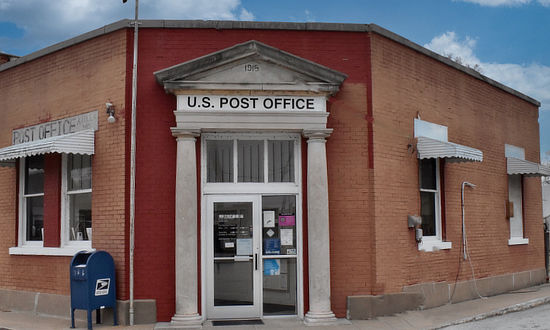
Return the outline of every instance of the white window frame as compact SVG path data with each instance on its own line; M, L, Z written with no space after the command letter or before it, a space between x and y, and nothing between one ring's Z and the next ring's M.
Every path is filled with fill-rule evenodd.
M300 192L300 180L301 138L300 134L296 133L215 133L204 133L201 137L202 141L201 146L201 154L203 155L201 165L201 181L203 184L203 189L205 193L224 193L231 189L235 193L258 193L287 192L296 194ZM206 140L233 140L233 182L207 182L207 157ZM268 140L294 140L294 182L268 182ZM264 160L263 164L264 168L264 182L238 182L238 140L264 140Z
M21 158L19 164L20 162L19 175L19 225L18 246L20 247L39 248L43 247L44 238L43 235L41 241L26 241L27 220L27 198L35 197L44 196L44 192L35 194L25 194L25 190L26 158Z
M508 175L508 200L514 203L514 217L509 217L509 229L510 237L508 241L508 245L523 245L529 243L529 239L525 237L524 229L523 206L523 175ZM511 191L513 187L515 187L519 190L519 201L511 201L510 199ZM512 183L512 180L518 180L519 184L517 187ZM519 230L512 230L515 228L519 228Z
M92 245L93 235L91 240L84 241L70 240L70 196L72 195L88 193L92 193L92 189L83 189L71 191L68 191L68 159L67 154L62 154L62 167L61 196L61 247L70 247L80 249L91 249ZM93 166L92 168L92 183L93 181ZM93 222L93 215L92 217L92 224Z
M61 198L61 220L60 247L43 247L43 241L25 241L26 227L26 204L25 197L43 196L44 193L40 194L24 195L25 181L25 164L26 158L20 158L19 183L19 225L18 246L9 248L9 255L36 255L59 256L72 256L76 253L83 250L93 251L92 245L92 241L69 241L69 229L70 223L68 216L70 213L68 209L69 205L68 200L70 193L67 195L67 159L66 154L62 154L62 179L61 183L62 187ZM88 192L88 189L77 191L71 193L81 192Z
M509 235L508 245L523 245L529 243L529 239L525 238L523 212L523 175L518 174L516 175L508 175L507 179L508 201L513 202L509 199L512 193L511 185L513 185L512 180L519 179L519 184L517 187L519 194L519 201L514 201L514 217L509 218ZM505 144L505 157L512 157L525 160L525 149L520 147L508 144ZM514 227L518 229L518 221L521 225L521 230L513 230ZM513 222L515 226L512 225Z
M418 250L427 252L440 250L443 249L451 249L453 243L447 242L442 240L441 206L440 168L440 159L436 157L435 161L436 165L436 189L425 189L421 187L420 179L421 181L420 161L419 164L419 197L421 192L430 192L435 194L435 223L436 235L430 236L423 236L422 241L418 245Z

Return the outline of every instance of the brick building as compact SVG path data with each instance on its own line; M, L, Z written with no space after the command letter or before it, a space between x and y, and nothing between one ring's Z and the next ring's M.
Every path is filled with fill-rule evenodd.
M270 317L274 315L298 316L308 323L330 323L337 317L362 318L423 306L430 307L535 285L546 281L540 176L550 174L539 162L538 102L533 99L375 25L350 24L193 21L143 21L140 26L138 59L134 263L130 269L131 129L133 28L124 20L0 65L0 186L0 307L68 316L69 299L69 263L73 254L81 250L106 250L115 258L120 321L126 322L130 297L134 297L136 322L159 321L159 327L198 324L207 319Z

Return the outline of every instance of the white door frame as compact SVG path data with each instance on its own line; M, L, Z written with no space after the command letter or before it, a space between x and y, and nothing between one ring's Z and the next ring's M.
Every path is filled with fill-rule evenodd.
M259 219L261 218L260 207L261 200L259 195L211 195L206 197L206 257L205 261L206 267L206 301L207 315L213 319L250 318L257 318L261 317L262 311L262 276L261 251L260 245L261 237L261 223ZM253 245L252 257L244 259L252 263L253 271L253 305L221 306L214 306L214 252L213 248L214 240L214 209L213 207L215 202L252 202ZM237 259L247 262L242 258L234 258L235 262L242 262Z
M256 196L259 200L258 207L261 220L261 196L284 195L296 195L296 215L297 253L296 261L297 265L297 300L296 315L288 315L288 317L298 317L302 319L304 315L303 240L302 203L302 164L301 137L300 133L280 132L266 132L246 133L226 132L224 133L201 133L201 158L200 163L201 191L201 227L200 231L201 239L201 314L204 320L213 318L209 313L207 307L208 292L207 287L207 252L208 246L207 242L208 222L207 210L210 199L222 196ZM290 138L296 140L294 149L295 161L295 183L290 183L206 183L206 140L210 138L220 139L227 138L245 139L265 138L282 139ZM260 303L261 307L259 318L278 318L287 316L263 316L263 288L260 287ZM260 271L263 266L263 259L260 252L258 262ZM260 286L262 285L262 272L260 272ZM258 238L261 239L261 227L260 232Z

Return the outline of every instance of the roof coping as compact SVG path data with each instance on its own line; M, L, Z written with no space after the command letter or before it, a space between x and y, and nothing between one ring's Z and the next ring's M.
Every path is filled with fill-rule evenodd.
M522 93L492 79L470 68L453 61L446 57L425 48L401 36L375 24L333 23L307 22L303 23L291 22L267 22L245 21L201 20L139 20L140 28L164 28L171 29L175 28L218 29L248 29L281 30L321 31L352 32L370 32L378 34L452 67L526 101L540 108L540 102ZM133 20L123 19L53 45L0 65L0 72L4 71L27 62L96 37L122 29L132 27Z

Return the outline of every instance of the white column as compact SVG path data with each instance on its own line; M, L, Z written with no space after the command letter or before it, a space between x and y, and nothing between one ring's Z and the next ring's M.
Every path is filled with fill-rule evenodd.
M197 240L197 179L196 156L196 138L201 133L197 131L180 130L175 128L171 130L177 141L177 157L175 203L175 235L176 297L176 310L170 324L175 327L192 327L201 326L202 318L198 313L198 285Z
M304 130L303 135L308 138L307 163L308 241L309 285L309 310L305 316L305 323L310 325L331 324L338 321L331 310L330 287L330 251L328 189L326 147L326 139L333 129L322 129L320 130Z

